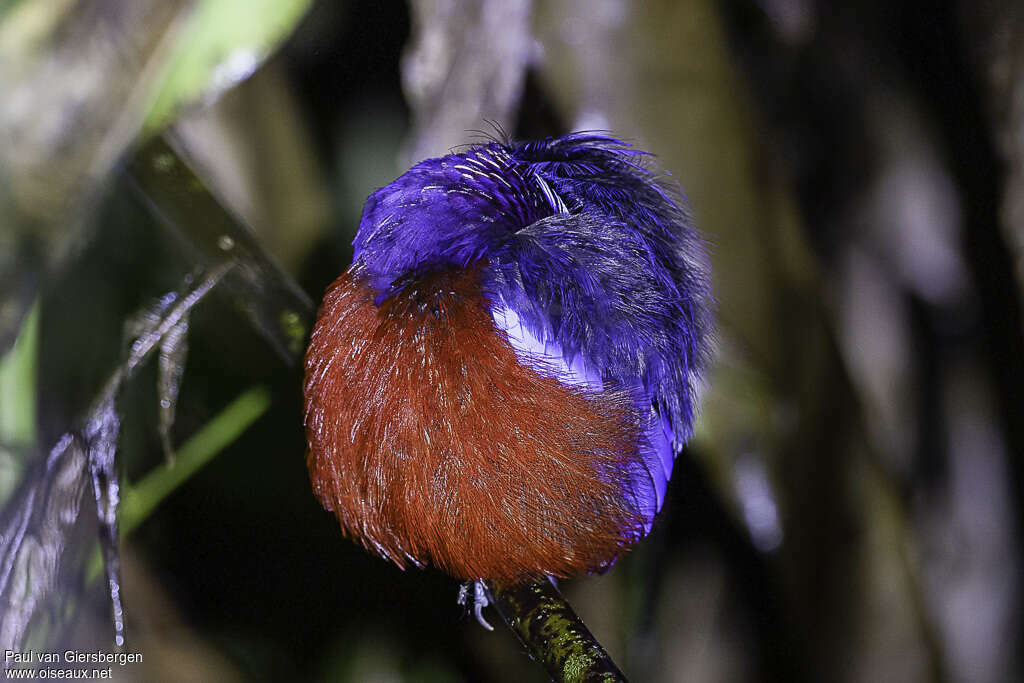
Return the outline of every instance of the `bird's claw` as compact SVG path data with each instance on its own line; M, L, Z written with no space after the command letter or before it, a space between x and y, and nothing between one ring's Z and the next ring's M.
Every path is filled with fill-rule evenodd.
M493 627L486 621L482 614L482 610L491 603L486 585L482 580L477 580L463 583L460 587L457 600L458 604L468 609L472 605L474 615L479 624L489 631L494 631Z

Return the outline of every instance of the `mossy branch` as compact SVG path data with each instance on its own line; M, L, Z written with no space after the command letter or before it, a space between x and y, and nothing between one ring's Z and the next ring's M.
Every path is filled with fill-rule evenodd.
M491 594L498 613L528 651L532 658L545 667L553 681L560 683L623 682L627 679L552 582L544 580L537 583L511 587L490 584Z

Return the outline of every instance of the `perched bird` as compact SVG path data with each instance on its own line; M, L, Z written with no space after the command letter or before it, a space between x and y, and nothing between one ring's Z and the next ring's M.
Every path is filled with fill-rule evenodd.
M650 169L650 156L611 136L577 133L533 142L493 141L420 163L368 198L355 240L353 265L327 289L306 356L305 399L308 468L317 497L339 520L344 533L400 567L434 565L458 579L512 584L544 577L567 577L603 569L648 532L661 508L676 454L691 434L698 389L709 351L712 319L708 264L702 240L691 225L676 183Z

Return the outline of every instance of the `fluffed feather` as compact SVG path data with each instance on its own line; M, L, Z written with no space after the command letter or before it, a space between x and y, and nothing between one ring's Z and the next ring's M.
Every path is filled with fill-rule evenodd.
M704 245L691 224L678 186L649 168L650 156L601 133L581 133L529 143L492 142L419 164L368 198L356 238L353 265L326 297L307 357L306 401L310 468L321 500L338 515L346 532L395 562L435 563L460 578L526 578L542 574L564 576L602 568L647 531L661 506L675 455L691 434L701 376L708 360L712 323L709 269ZM507 467L513 461L543 475L548 484L532 478L533 501L516 482L526 470ZM407 481L431 482L410 508ZM440 523L428 507L443 502L445 513ZM463 332L442 331L459 320ZM460 533L469 524L476 537Z

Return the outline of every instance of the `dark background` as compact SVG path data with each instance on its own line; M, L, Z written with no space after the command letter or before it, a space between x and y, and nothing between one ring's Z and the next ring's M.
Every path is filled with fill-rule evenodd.
M420 157L439 154L497 123L518 138L605 127L655 153L686 190L697 225L709 239L719 311L718 353L696 437L676 465L666 505L651 536L605 575L566 583L566 595L626 673L635 681L1010 681L1020 676L1020 624L1024 355L1020 309L1024 229L1024 19L1016 3L815 2L811 0L524 2L422 0L414 2L317 2L275 56L211 107L188 110L176 129L209 183L314 300L347 265L364 197ZM402 572L349 543L311 495L303 457L300 371L281 360L226 295L216 292L195 310L173 440L181 442L248 386L266 384L274 397L270 411L159 507L122 546L130 647L145 654L145 668L122 672L146 680L540 681L545 678L505 629L486 633L456 605L457 583L433 570ZM175 232L159 225L124 173L114 169L83 235L43 282L39 339L38 444L47 449L90 401L123 354L123 318L179 283L194 264ZM129 483L163 462L157 420L156 368L151 362L121 394L120 467ZM60 647L108 647L107 600L96 584L57 600L74 607Z

